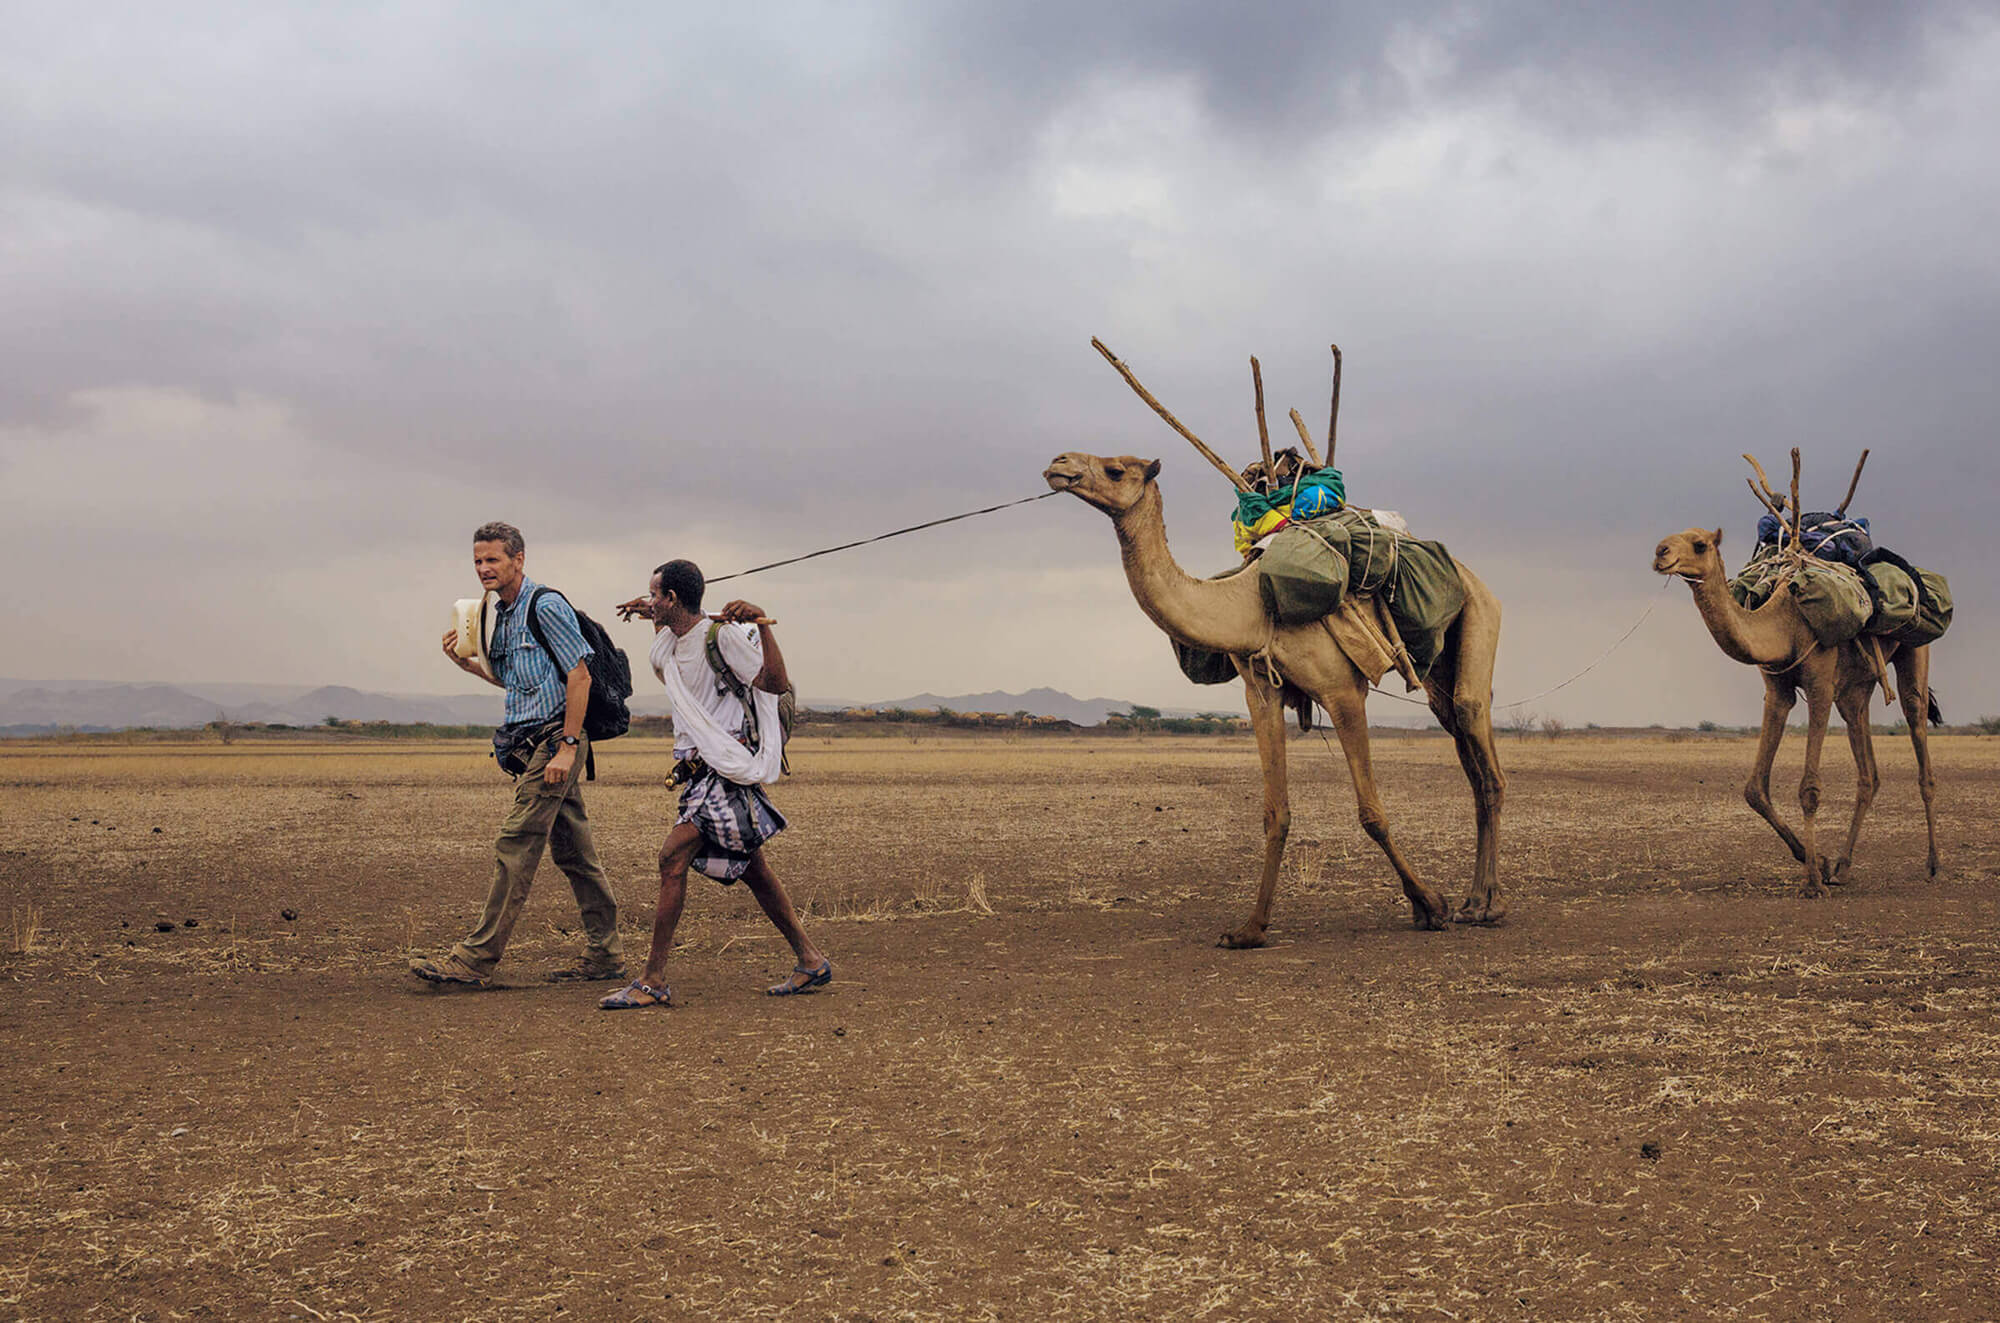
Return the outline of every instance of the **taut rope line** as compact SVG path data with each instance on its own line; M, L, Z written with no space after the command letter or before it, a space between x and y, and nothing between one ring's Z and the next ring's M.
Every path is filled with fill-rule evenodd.
M711 584L774 569L948 523L994 512L1060 494L1058 490L1051 490L1033 496L942 518L778 561L754 567L727 575L706 579Z

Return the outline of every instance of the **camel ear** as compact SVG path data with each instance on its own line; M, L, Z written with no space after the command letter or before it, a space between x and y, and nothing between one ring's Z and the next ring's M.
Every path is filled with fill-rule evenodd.
M1157 458L1148 463L1145 472L1145 481L1151 483L1157 478L1162 466L1162 461Z
M1723 529L1717 528L1711 532L1711 544L1716 547L1719 548L1723 541Z

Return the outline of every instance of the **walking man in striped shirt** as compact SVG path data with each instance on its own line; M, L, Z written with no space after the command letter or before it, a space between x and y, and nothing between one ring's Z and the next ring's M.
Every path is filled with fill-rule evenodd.
M578 962L545 975L549 981L624 979L625 975L615 902L600 866L582 800L581 773L590 751L583 727L591 681L587 661L591 653L569 604L560 593L544 589L525 575L525 542L518 528L494 521L473 534L474 567L484 589L497 594L496 621L488 653L497 685L506 691L505 723L494 733L494 757L514 778L514 804L499 833L492 885L477 927L443 956L411 960L411 973L427 982L472 987L487 987L523 908L545 847L571 883L585 931L586 951ZM444 635L444 654L466 672L487 679L475 662L457 657L455 629Z

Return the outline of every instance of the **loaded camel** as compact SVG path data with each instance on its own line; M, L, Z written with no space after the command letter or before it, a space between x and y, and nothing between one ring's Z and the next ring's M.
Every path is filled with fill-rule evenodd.
M1130 588L1140 608L1173 640L1228 655L1244 682L1263 774L1264 855L1258 893L1247 920L1219 940L1225 948L1252 948L1264 944L1290 821L1284 722L1287 697L1300 704L1302 725L1313 701L1326 711L1339 738L1353 781L1361 825L1393 865L1419 929L1438 930L1450 922L1497 923L1507 910L1497 879L1498 822L1505 788L1491 726L1491 684L1501 616L1497 600L1473 572L1459 565L1466 603L1449 627L1442 652L1423 682L1431 711L1453 739L1475 802L1477 848L1471 884L1457 910L1408 863L1391 834L1372 770L1365 704L1371 682L1336 642L1331 623L1277 626L1265 612L1255 563L1216 579L1197 579L1177 565L1168 547L1161 495L1155 481L1161 461L1070 452L1057 457L1043 474L1050 488L1075 495L1112 518ZM1093 344L1148 404L1242 491L1250 490L1247 481L1169 414L1109 350L1094 339ZM1265 473L1277 472L1263 423L1260 380L1258 409ZM1319 464L1302 419L1293 411L1293 420L1317 468Z
M1821 645L1789 592L1776 590L1761 607L1750 611L1732 597L1720 553L1722 530L1691 528L1660 541L1653 562L1656 573L1681 577L1690 585L1697 610L1721 650L1733 660L1759 667L1765 688L1760 743L1743 795L1752 809L1769 823L1804 869L1802 892L1808 897L1826 895L1827 885L1845 882L1863 820L1880 786L1880 775L1872 744L1868 711L1874 685L1888 686L1884 667L1894 666L1900 702L1914 748L1928 836L1928 875L1934 878L1939 870L1934 803L1935 781L1928 752L1927 721L1941 720L1928 686L1929 644L1911 646L1866 633L1831 649ZM1818 847L1815 826L1821 790L1819 769L1830 709L1842 714L1856 768L1856 796L1848 831L1838 861L1829 861ZM1804 771L1798 792L1803 824L1796 834L1778 817L1770 798L1770 772L1799 692L1806 696L1809 720ZM1789 526L1791 554L1801 556L1798 449L1792 450L1791 519L1784 518L1785 498L1772 490L1758 461L1746 455L1758 475L1750 486L1769 511ZM1839 513L1844 516L1867 457L1866 450Z

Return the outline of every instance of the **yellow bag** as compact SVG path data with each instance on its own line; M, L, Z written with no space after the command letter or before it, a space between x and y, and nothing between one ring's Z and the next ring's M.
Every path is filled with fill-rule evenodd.
M1232 521L1235 548L1240 556L1247 556L1252 546L1263 537L1285 525L1289 521L1290 506L1286 505L1269 510L1252 525Z

